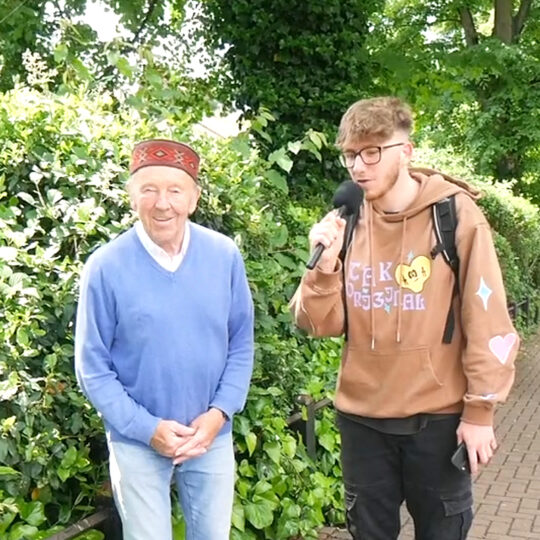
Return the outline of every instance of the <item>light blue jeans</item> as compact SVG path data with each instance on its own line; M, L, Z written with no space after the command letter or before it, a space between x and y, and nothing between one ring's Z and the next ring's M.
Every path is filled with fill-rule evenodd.
M229 540L234 490L234 456L231 432L216 437L208 452L174 467L171 459L160 455L151 448L123 442L108 441L110 456L110 474L114 499L122 521L124 540L172 540L170 489L171 481L174 474L186 526L186 540Z

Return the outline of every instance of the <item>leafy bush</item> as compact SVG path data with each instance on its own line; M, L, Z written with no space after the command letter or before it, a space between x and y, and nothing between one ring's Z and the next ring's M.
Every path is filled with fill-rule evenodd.
M0 96L0 292L0 405L0 537L10 540L43 538L91 511L97 496L108 491L102 423L76 387L73 372L73 326L79 271L90 252L125 229L133 222L124 187L130 150L136 140L157 135L192 141L203 157L201 173L204 192L194 220L232 236L243 252L256 307L256 366L246 409L234 422L238 469L232 533L234 540L263 539L314 538L321 523L343 521L337 433L330 408L319 411L316 426L319 444L317 462L311 460L297 433L288 428L286 418L300 407L294 397L307 393L317 400L332 397L339 360L341 340L313 340L294 330L287 306L308 258L307 230L325 212L324 198L315 191L301 203L289 195L289 181L297 161L320 158L319 152L326 144L325 137L312 131L262 160L249 132L227 141L197 137L185 127L192 123L188 112L166 106L157 98L152 108L123 105L105 92L90 96L79 93L57 95L21 87ZM518 294L537 281L537 259L518 259L540 233L530 206L516 199L502 203L489 198L495 217L505 211L498 244L510 264L506 270L507 285ZM511 213L519 206L521 218L514 223ZM332 184L321 176L326 190Z
M127 107L122 108L106 93L87 98L72 94L61 96L19 87L0 98L0 130L6 135L1 143L0 210L0 308L4 322L0 332L0 392L1 408L0 459L6 468L0 470L0 486L3 501L0 511L0 534L10 539L36 537L48 527L70 523L91 508L96 495L107 489L102 428L99 418L77 389L73 375L73 326L79 270L90 252L128 227L133 220L123 186L133 141L156 134L152 118ZM294 394L305 389L311 376L304 366L307 349L311 357L312 344L297 335L291 324L287 306L307 256L306 231L316 212L290 206L287 184L276 161L260 161L246 133L232 142L197 139L183 127L188 119L160 120L160 135L193 140L203 156L202 176L204 194L194 220L231 235L243 251L257 310L257 345L254 384L246 412L235 425L240 463L235 516L236 536L283 538L296 534L308 536L323 519L327 500L320 488L322 480L297 436L287 428L285 419L295 405ZM336 345L317 345L313 348L330 349ZM307 146L300 141L297 151Z
M512 183L493 182L491 179L474 174L468 162L442 150L435 150L427 145L423 145L418 150L417 162L438 169L470 183L482 192L479 203L494 232L495 243L509 300L519 302L528 296L538 302L537 293L540 287L540 252L538 248L540 244L540 217L537 206L524 198L514 195L512 191Z

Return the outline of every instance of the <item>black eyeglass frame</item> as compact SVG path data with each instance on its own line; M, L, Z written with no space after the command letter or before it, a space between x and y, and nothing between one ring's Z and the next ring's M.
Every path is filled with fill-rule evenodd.
M372 165L377 164L381 161L382 157L382 150L394 147L401 146L407 144L404 142L400 142L387 145L381 146L374 145L362 148L362 149L356 152L343 153L339 155L339 160L342 166L348 168L353 168L356 162L357 157L359 156L364 164L368 165ZM366 161L362 154L367 150L372 150L377 148L378 152L378 157L376 161ZM352 164L347 165L347 160Z

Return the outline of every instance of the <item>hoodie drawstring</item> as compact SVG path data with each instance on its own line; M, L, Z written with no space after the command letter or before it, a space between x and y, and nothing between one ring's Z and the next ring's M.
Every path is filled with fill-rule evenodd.
M371 300L370 304L371 346L371 350L375 350L375 314L373 306L374 288L374 279L372 274L372 278L370 280L370 296ZM367 207L369 214L369 220L368 224L369 232L369 263L372 270L370 271L374 272L373 249L373 210L372 206L369 201Z
M402 310L402 279L400 274L399 279L399 284L398 319L396 333L396 342L399 343L401 342L401 332ZM403 220L403 224L401 241L400 252L399 258L398 265L403 265L404 251L406 233L407 217L405 216Z

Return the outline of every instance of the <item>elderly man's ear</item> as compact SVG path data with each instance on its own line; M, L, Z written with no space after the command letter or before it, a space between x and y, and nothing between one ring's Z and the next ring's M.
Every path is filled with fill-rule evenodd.
M189 209L189 215L191 216L195 211L197 207L201 194L201 188L198 184L196 187L196 192L194 196L192 198ZM133 204L132 207L135 210L133 207Z

